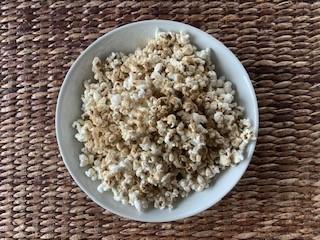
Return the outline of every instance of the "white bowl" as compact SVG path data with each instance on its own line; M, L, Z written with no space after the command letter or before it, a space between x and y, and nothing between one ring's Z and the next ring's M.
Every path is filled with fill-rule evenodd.
M114 213L124 217L140 221L149 222L163 222L176 220L188 217L196 214L212 206L222 199L236 184L244 173L249 163L254 151L255 145L255 141L251 142L247 149L245 160L238 165L225 171L217 177L210 187L202 192L192 193L191 195L177 203L175 208L171 210L163 210L153 209L140 213L133 207L124 205L114 200L111 192L101 194L97 190L98 182L92 182L84 173L86 168L80 168L78 158L81 148L81 144L74 139L75 131L72 127L72 123L81 116L81 96L83 92L83 81L92 78L91 64L94 56L104 57L114 51L119 51L127 53L132 52L138 47L143 47L148 39L153 38L158 27L160 31L185 31L191 35L191 41L199 48L204 49L208 47L212 49L214 53L213 60L216 65L218 76L223 75L235 85L240 103L246 110L246 116L250 119L256 134L258 129L258 113L257 102L254 90L248 75L245 69L233 53L220 42L208 34L192 26L177 22L162 20L152 20L133 23L118 28L102 36L89 46L78 58L74 63L68 72L65 78L59 94L56 112L56 134L61 154L66 166L73 178L83 191L94 201L102 207Z

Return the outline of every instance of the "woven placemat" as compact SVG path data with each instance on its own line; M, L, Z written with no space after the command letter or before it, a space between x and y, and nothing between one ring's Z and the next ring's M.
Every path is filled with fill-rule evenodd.
M310 1L202 1L93 1L82 0L78 1L2 0L0 6L0 44L1 48L0 129L0 239L196 239L200 238L217 239L307 239L320 240L320 58L320 2ZM223 42L238 56L248 71L256 90L260 112L260 132L255 154L247 172L236 187L219 203L205 212L181 221L161 224L141 223L121 218L104 210L92 202L74 183L67 171L59 154L55 136L54 116L57 96L67 70L80 53L98 37L118 26L134 21L156 18L177 20L199 27Z

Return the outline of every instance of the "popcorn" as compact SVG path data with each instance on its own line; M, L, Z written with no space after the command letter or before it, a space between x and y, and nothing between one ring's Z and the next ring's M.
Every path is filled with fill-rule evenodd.
M111 101L111 108L115 109L115 108L120 106L121 104L121 96L118 94L113 94L110 99Z
M101 182L96 189L100 192L112 191L115 200L131 205L141 212L150 206L161 209L172 208L177 199L187 197L191 191L203 191L220 171L239 163L245 158L245 148L254 136L249 120L243 118L243 108L235 102L235 92L232 88L232 84L222 76L218 78L210 58L210 49L200 50L190 44L190 37L187 33L157 32L156 37L148 42L145 48L136 50L133 54L112 53L105 59L94 58L92 64L94 80L85 81L82 99L82 117L72 124L77 131L75 138L83 144L82 152L79 157L79 165L88 169L84 172L91 180Z

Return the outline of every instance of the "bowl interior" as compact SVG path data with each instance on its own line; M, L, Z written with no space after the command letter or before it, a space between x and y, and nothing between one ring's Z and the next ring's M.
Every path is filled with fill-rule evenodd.
M88 178L84 174L85 169L79 167L79 162L78 158L81 148L81 144L75 140L74 136L75 132L71 125L81 114L81 97L83 90L83 81L93 77L91 66L92 61L95 56L104 57L115 51L120 51L126 53L133 52L136 48L145 46L148 39L153 38L157 27L161 31L184 31L190 34L192 43L202 49L209 47L212 51L212 57L217 68L218 76L222 74L233 83L237 91L238 99L241 105L245 107L247 116L251 121L256 132L258 128L258 114L256 97L250 80L245 70L236 57L221 43L207 34L198 29L185 24L171 21L159 20L149 20L126 25L112 31L98 39L85 50L75 62L69 71L64 81L59 94L56 116L56 128L57 138L61 154L68 169L74 179L84 192L88 194L91 199L104 208L121 216L141 221L152 222L160 222L176 220L193 215L212 206L230 191L239 180L245 171L253 154L255 143L254 141L248 146L245 160L235 167L227 170L218 176L214 183L209 188L202 192L198 193L194 193L185 199L179 201L175 208L171 210L161 210L153 209L140 213L132 207L123 205L113 199L112 193L107 193L101 194L96 190L99 182L93 182Z

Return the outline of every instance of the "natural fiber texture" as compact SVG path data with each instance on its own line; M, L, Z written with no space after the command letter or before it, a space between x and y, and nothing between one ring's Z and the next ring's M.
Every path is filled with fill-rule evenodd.
M0 6L0 44L1 48L0 117L0 239L138 239L142 238L183 239L207 238L212 239L320 239L320 43L320 1L268 1L264 0L250 1L167 1L162 3L155 1L77 1L3 0ZM104 210L91 201L73 182L60 157L55 137L54 115L58 92L68 68L81 52L98 37L116 27L129 22L154 18L171 19L188 23L208 32L226 44L240 59L248 71L256 89L260 110L260 129L258 143L254 157L245 175L236 187L219 203L201 214L176 222L161 224L141 223L121 218Z

